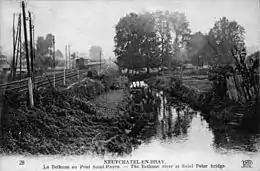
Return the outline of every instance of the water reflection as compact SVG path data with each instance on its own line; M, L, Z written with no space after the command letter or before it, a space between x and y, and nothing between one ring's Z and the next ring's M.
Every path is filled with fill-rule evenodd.
M241 152L256 152L260 150L260 136L256 134L249 134L248 132L244 132L240 130L236 130L226 126L217 128L216 127L212 129L212 131L214 135L214 146L217 150L218 148L221 153L221 151L223 152L227 150L233 150Z
M170 141L174 139L179 139L183 141L185 141L187 137L188 129L190 126L191 120L192 122L193 114L189 112L189 108L185 105L181 103L177 103L173 104L169 101L168 100L165 94L161 94L161 102L162 100L161 106L161 110L159 119L159 123L161 131L161 139L167 139L167 141Z
M195 133L190 132L195 129L199 132L203 130L197 129L199 124L204 129L212 134L212 141L211 146L217 152L221 153L229 151L244 152L260 152L260 134L249 134L248 132L244 132L240 130L234 129L233 127L227 126L223 124L219 125L213 124L212 122L208 122L201 117L199 112L194 111L187 105L181 102L174 98L170 98L163 93L164 92L159 92L162 103L161 104L157 131L158 131L157 137L159 137L160 141L171 143L176 142L184 142L190 139ZM190 126L195 116L197 125ZM203 140L203 136L197 133L196 132L196 136L201 137L201 140Z
M165 94L162 91L152 90L160 96L161 104L158 110L159 111L157 123L155 129L150 131L152 132L147 138L146 145L152 148L165 147L164 143L165 144L172 144L166 147L173 153L179 152L184 153L190 152L206 154L210 157L214 158L219 155L227 155L229 153L239 155L243 159L247 155L260 155L260 134L252 134L238 130L233 127L227 126L222 123L217 124L212 121L206 120L202 117L198 111L195 111L188 106L182 103L175 98L171 98ZM137 150L145 150L144 145Z

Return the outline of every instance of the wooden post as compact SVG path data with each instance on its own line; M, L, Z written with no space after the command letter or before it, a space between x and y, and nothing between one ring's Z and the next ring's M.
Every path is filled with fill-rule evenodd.
M34 106L33 93L33 89L31 77L28 77L28 82L29 96L30 107L33 107Z
M20 28L19 26L20 37L19 42L20 46L19 50L20 60L20 80L22 77L22 29L21 31L22 27L22 21L20 17Z
M100 75L101 73L101 58L102 52L100 52Z
M68 46L68 58L69 62L68 60L69 64L69 70L71 68L71 64L70 53L70 43Z
M21 28L20 30L21 26L21 21L20 23L21 19L21 14L19 14L18 24L17 29L16 39L15 42L15 46L17 46L16 53L17 51L15 62L15 64L13 68L14 69L13 72L13 80L17 79L16 78L16 73L18 58L19 53L19 49L21 45L19 40L21 35Z
M26 20L25 5L23 0L22 3L22 12L23 16L24 30L25 47L26 56L27 66L28 77L31 77L31 72L30 68L29 55L28 45L27 36Z
M56 65L55 58L55 36L53 36L53 53L54 67L54 77L53 84L55 88L55 74L56 76L55 69L56 68L55 65Z
M65 75L66 70L64 66L64 71L63 80L63 84L66 85L66 81L65 78L66 80Z
M15 48L16 44L15 39L15 14L13 14L13 55L12 66L11 70L12 80L14 80L14 74L15 60Z
M33 42L32 27L32 21L31 12L28 11L29 19L29 28L30 44L30 50L31 66L31 75L32 81L34 84L34 57L33 52L34 54L33 49Z
M68 67L67 60L67 45L65 45L65 59L66 69L68 68L67 65Z
M76 58L78 62L76 62L77 74L77 78L79 81L79 65L78 65L79 63L78 59L79 61L78 56L78 52Z
M77 78L79 81L79 69L77 69Z

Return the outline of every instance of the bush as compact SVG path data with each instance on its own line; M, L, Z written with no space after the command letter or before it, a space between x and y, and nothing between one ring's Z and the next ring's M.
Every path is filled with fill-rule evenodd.
M85 78L84 80L72 86L69 90L70 91L74 92L74 95L75 93L77 97L82 97L87 99L91 99L104 92L105 91L105 87L101 82L101 81Z
M218 66L214 66L209 72L209 77L208 77L210 81L213 81L213 90L216 94L218 96L222 98L224 98L225 97L227 93L227 89L226 78L232 75L235 71L233 67L229 65L222 66L220 65L216 65Z

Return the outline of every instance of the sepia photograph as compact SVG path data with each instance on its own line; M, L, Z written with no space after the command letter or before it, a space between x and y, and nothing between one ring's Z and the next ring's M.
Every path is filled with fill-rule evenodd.
M260 0L0 0L0 7L0 171L137 171L141 170L176 171L216 171L220 170L231 171L260 171L260 132L259 93L260 17Z

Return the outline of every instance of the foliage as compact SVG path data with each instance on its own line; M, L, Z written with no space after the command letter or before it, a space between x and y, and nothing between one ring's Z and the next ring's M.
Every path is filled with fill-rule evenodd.
M209 37L209 43L212 48L217 52L218 58L216 59L216 63L222 63L229 64L234 63L232 52L231 52L234 47L239 47L239 49L243 49L245 45L244 39L245 29L235 21L230 21L225 17L222 18L216 22L214 26L210 31L208 35Z
M149 13L139 15L135 13L131 13L120 19L116 26L115 47L115 53L117 57L117 63L120 67L127 68L136 69L145 67L149 68L156 65L156 53L158 50L156 44L157 43L156 34L154 28L154 20Z
M241 84L241 86L245 88L247 93L248 95L249 93L251 88L254 88L255 93L258 95L259 89L259 74L258 76L259 70L258 72L259 66L259 57L257 57L260 54L252 54L256 57L248 57L250 58L248 59L253 58L256 60L250 60L252 61L252 65L247 66L246 61L246 49L244 48L235 47L232 52L232 55L235 56L236 65L236 69L238 72L238 73L242 75L243 81Z
M113 86L119 89L123 89L128 87L129 82L128 77L124 76L119 76L121 77L118 77L114 80L112 84L113 84Z
M158 76L150 78L149 77L146 81L147 84L152 86L152 87L168 91L168 92L172 92L171 91L179 88L182 84L182 79L180 77L176 76L175 76L171 74L165 75L165 74L162 76Z
M213 90L218 96L223 98L224 97L227 95L227 87L226 78L232 75L235 71L233 67L229 65L223 65L225 66L219 65L215 65L209 72L209 80L213 82Z
M244 39L245 29L235 21L229 21L226 17L222 17L220 20L215 22L214 27L210 30L208 34L203 34L199 32L193 34L190 42L189 43L189 53L192 60L195 65L199 64L198 63L198 57L200 56L203 61L212 65L215 64L230 64L235 63L235 57L232 53L232 50L236 47L240 49L244 49L245 45Z
M94 45L90 47L89 52L89 57L92 61L93 60L99 61L100 59L100 55L102 55L102 48L100 46Z
M246 63L249 69L250 67L252 71L253 69L256 73L259 68L259 57L260 51L258 51L250 55L246 58Z
M48 67L52 67L54 66L53 53L52 44L53 46L53 35L51 34L47 34L45 38L43 37L39 37L37 38L36 47L36 67L38 67L42 69L47 69ZM60 63L61 58L63 58L63 54L62 53L58 48L55 52L55 66L58 66Z
M91 79L87 78L85 78L85 79L74 85L70 88L68 89L72 92L70 93L74 93L76 97L85 98L87 100L93 99L93 98L102 93L105 91L105 88L103 84L99 81L95 80L95 81Z
M123 68L139 70L143 68L147 68L147 73L149 73L151 68L157 68L161 66L167 66L171 68L176 62L173 58L174 54L182 48L186 47L187 43L189 39L190 30L188 27L188 23L184 14L176 12L175 13L171 13L167 11L158 11L154 13L148 13L148 12L139 14L135 13L131 13L127 15L120 19L116 26L115 47L115 53L117 57L116 63L120 68L125 69Z

